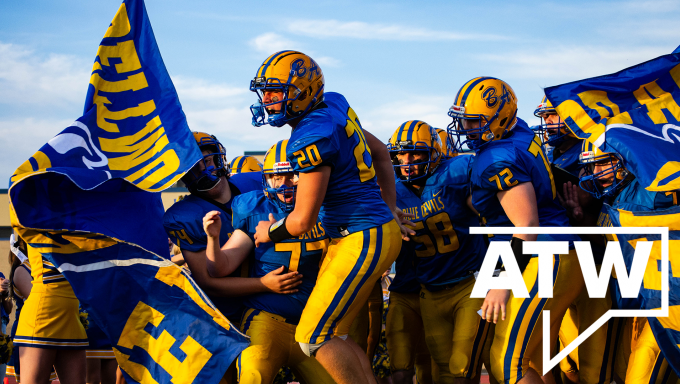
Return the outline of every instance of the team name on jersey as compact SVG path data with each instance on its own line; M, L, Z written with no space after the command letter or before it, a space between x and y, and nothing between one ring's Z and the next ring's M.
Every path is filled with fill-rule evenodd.
M419 215L420 207L409 207L403 209L403 212L414 215L416 217L412 219L414 220L418 220L420 219Z
M613 227L613 225L610 217L608 213L604 212L600 212L597 222L597 226L602 227Z
M299 239L303 240L304 239L313 239L325 236L327 234L322 226L321 222L317 222L317 223L311 230L304 234L299 236Z
M439 196L425 202L421 205L421 209L422 217L427 217L427 216L438 212L445 209L444 203L443 202L441 196Z

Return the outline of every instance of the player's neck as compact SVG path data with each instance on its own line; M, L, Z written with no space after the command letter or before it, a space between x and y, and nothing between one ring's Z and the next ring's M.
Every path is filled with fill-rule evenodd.
M223 204L225 204L231 200L232 196L231 189L228 181L226 177L222 177L219 183L212 189L208 191L204 192L199 192L200 196L205 199L209 199L217 202Z
M555 149L560 153L564 153L577 144L580 143L580 140L575 138L568 138L562 143L557 147Z

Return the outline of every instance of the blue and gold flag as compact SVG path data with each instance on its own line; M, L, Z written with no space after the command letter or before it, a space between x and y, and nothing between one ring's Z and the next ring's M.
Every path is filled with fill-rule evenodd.
M675 207L665 210L635 212L613 209L609 206L605 205L608 210L607 215L612 227L669 227L669 233L669 289L668 293L669 311L669 317L649 317L648 321L657 342L665 358L676 373L680 374L680 257L676 257L680 252L680 207ZM661 239L660 234L618 234L613 237L620 243L629 274L632 266L636 243L640 241L652 241L653 245L644 276L639 298L637 300L621 299L617 284L612 284L614 291L613 298L621 309L660 309L662 305L661 300L662 296Z
M100 44L92 70L83 116L52 139L16 170L10 181L10 212L12 225L29 244L29 256L57 269L50 278L67 279L81 304L107 336L129 383L217 383L233 360L248 344L247 338L232 327L185 271L163 257L168 255L168 241L162 225L163 208L159 192L175 183L201 156L182 111L177 94L164 65L142 0L126 0L120 7Z
M576 135L591 142L603 151L620 153L625 160L625 167L633 173L641 184L649 191L670 191L680 189L680 54L669 54L623 70L617 73L546 88L545 93L560 116Z

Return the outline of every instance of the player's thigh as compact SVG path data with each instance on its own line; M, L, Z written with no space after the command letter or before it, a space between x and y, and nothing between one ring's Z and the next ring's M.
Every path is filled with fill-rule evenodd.
M398 370L409 370L413 369L417 354L421 348L418 347L424 338L423 324L420 313L419 293L415 293L405 294L397 292L390 292L390 298L389 309L387 313L385 333L387 348L389 352L390 360L390 368L395 371Z
M399 228L395 221L351 235L340 239L334 239L331 243L315 286L308 300L296 331L296 341L305 343L316 344L329 340L333 335L344 336L348 334L353 320L366 302L375 283L382 274L393 262L398 254L401 244Z
M276 320L267 312L248 308L243 317L242 326L242 332L250 337L250 345L242 352L237 361L239 383L271 383L281 367L288 359L290 350L294 343L294 327Z
M542 344L542 310L550 310L551 330L555 338L550 343L556 342L558 330L565 312L581 291L583 284L583 280L575 251L571 250L569 255L556 255L553 259L553 298L539 298L538 293L538 258L532 258L523 274L524 281L530 294L530 298L516 298L512 294L506 306L506 320L498 322L495 328L495 333L490 356L493 374L497 380L512 384L522 379L530 367L542 371L542 361L540 353L533 354Z
M335 382L325 369L316 358L305 355L297 343L291 347L289 358L285 365L290 366L296 377L301 383L312 384L320 383L321 384L334 384Z
M426 344L429 351L434 362L437 367L435 381L439 383L452 382L453 380L449 367L449 362L452 357L454 325L454 302L455 294L453 290L445 290L432 292L423 287L420 296L420 307L424 330Z
M584 384L599 383L607 383L611 382L615 357L614 342L618 323L617 319L610 319L600 327L577 348L577 360L580 382ZM611 299L608 291L604 298L589 298L585 288L575 302L578 321L578 335L583 333L611 309Z
M473 379L477 375L482 362L482 355L490 327L489 323L482 319L478 312L483 303L484 299L471 297L472 288L474 287L475 279L472 277L460 282L453 288L455 295L453 299L454 309L454 328L452 338L453 342L449 368L454 377L459 378Z

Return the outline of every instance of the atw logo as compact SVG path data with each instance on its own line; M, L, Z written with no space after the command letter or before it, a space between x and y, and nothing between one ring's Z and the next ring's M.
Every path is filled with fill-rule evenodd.
M581 227L559 228L535 227L505 227L501 228L479 227L471 227L470 234L599 234L603 235L620 234L631 235L640 234L661 236L661 308L652 310L646 309L611 309L607 312L552 359L550 357L550 310L543 310L543 375L548 372L610 319L614 317L669 317L669 231L667 227L629 227L625 228L601 227ZM574 245L582 271L588 296L592 298L604 298L613 270L615 272L621 293L624 298L634 298L639 296L645 275L645 271L653 248L653 241L637 241L630 272L626 268L621 244L614 241L608 242L599 274L596 267L590 242L586 241L576 241ZM476 298L484 298L489 289L509 289L517 299L530 297L509 242L491 241L471 295ZM553 254L569 254L569 241L525 241L523 247L523 253L538 255L538 297L543 298L553 298ZM494 270L500 256L505 267L506 276L493 277Z

